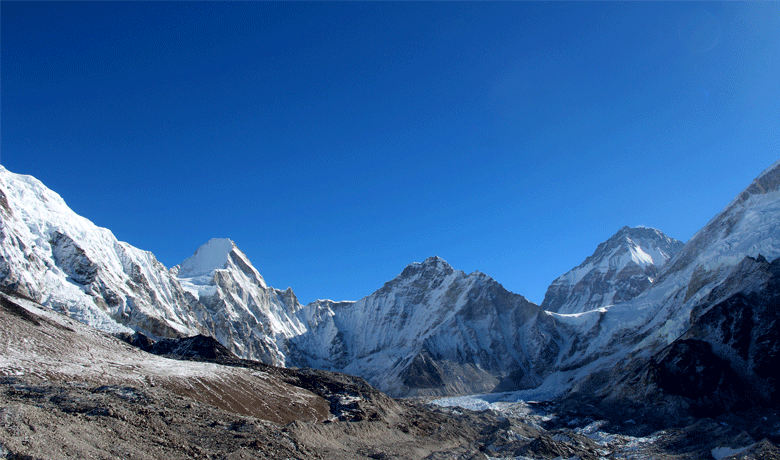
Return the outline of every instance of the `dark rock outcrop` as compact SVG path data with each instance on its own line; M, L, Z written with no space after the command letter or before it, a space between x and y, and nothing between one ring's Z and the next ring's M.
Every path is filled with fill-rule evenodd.
M75 282L84 285L89 285L96 279L99 266L89 259L84 250L76 244L72 238L60 232L54 232L50 242L54 259L58 266Z
M658 414L665 414L672 419L692 415L698 417L711 417L758 408L777 410L780 406L777 371L780 367L780 332L777 327L780 316L780 259L770 262L760 256L756 258L747 257L732 271L731 275L693 309L690 328L680 337L650 358L644 365L637 364L632 372L622 377L613 375L608 384L611 388L606 399L607 404L644 403Z

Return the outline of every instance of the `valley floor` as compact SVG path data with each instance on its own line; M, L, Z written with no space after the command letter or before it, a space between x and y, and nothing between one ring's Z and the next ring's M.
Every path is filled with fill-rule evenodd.
M664 430L641 436L634 422L628 420L622 428L605 422L576 417L573 413L554 413L555 408L547 404L493 403L486 410L476 411L455 407L444 407L409 401L398 401L397 409L377 420L275 423L232 413L158 387L135 388L130 386L57 383L22 377L0 378L0 458L15 459L184 459L188 458L219 459L528 459L780 459L780 449L767 439L757 440L750 433L723 420L704 419L684 428Z

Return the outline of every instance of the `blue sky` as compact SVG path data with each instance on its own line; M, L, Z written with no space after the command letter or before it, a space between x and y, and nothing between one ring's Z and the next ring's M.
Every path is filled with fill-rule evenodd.
M118 238L153 253L167 266L178 264L211 237L231 237L274 288L292 287L303 303L319 298L356 299L375 291L410 263L438 254L459 270L486 272L507 288L540 303L551 280L575 266L622 226L652 226L686 241L780 155L780 3L630 2L397 3L5 2L1 2L0 161L9 171L33 175L58 192L75 211L114 232Z

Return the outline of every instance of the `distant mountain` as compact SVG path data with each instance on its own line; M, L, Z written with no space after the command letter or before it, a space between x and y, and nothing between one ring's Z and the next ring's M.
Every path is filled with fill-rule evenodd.
M268 287L260 274L252 265L245 254L229 239L212 239L197 250L195 254L170 270L183 289L195 297L210 312L206 322L213 325L209 333L238 356L280 366L287 364L293 359L287 345L288 339L306 333L306 328L295 315L302 307L291 289L283 291Z
M620 303L632 299L648 288L657 277L660 270L674 255L682 249L684 243L667 236L658 230L642 227L633 228L623 227L612 237L599 245L595 252L580 265L558 278L549 286L542 304L543 309L564 314L579 313Z
M430 257L423 262L410 264L394 279L372 294L356 302L337 302L323 301L309 305L300 312L310 332L292 341L305 357L307 365L363 376L372 384L392 395L435 395L489 392L499 387L509 390L536 386L541 380L540 364L549 360L548 349L554 345L555 331L551 318L536 305L506 290L492 278L480 272L468 274L454 269L439 257Z

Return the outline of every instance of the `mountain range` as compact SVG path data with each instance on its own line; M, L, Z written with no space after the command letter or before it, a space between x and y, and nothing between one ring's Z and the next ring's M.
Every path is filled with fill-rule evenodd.
M691 399L690 387L678 388L668 384L685 360L710 360L759 389L773 386L765 368L776 359L776 340L765 346L769 332L745 326L745 319L728 335L722 326L734 308L742 308L741 316L759 324L772 308L726 307L739 304L735 297L773 299L773 262L780 254L780 168L779 161L764 172L727 207L684 244L650 228L622 228L577 267L553 281L541 305L534 304L480 272L465 274L436 256L408 266L378 290L357 301L321 300L302 306L292 291L270 288L237 245L228 239L211 239L180 265L167 269L151 253L117 240L110 230L98 227L69 209L61 197L34 178L0 170L0 286L108 333L144 336L152 341L201 335L212 337L238 357L283 367L310 367L360 376L392 396L434 396L497 392L517 392L551 397L590 391L612 398L635 398L641 388L661 388L668 394ZM764 390L754 403L778 402L775 392ZM720 388L710 397L727 407L726 389ZM626 381L642 382L627 388Z

